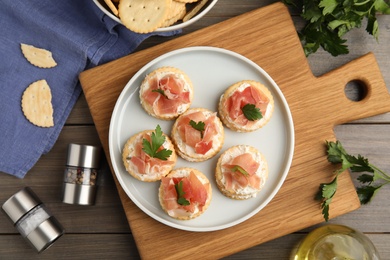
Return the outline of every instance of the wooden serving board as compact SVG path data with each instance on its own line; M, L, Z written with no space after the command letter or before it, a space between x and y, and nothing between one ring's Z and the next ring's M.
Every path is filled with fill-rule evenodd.
M257 214L245 222L227 229L211 232L191 232L174 229L154 220L142 212L127 196L114 176L121 200L141 257L145 259L177 259L183 257L202 259L213 259L223 257L324 221L322 216L319 202L313 199L320 183L331 181L335 167L326 162L325 140L335 140L333 129L335 125L362 118L384 113L390 111L390 97L374 56L368 54L320 77L313 76L308 64L287 8L282 3L276 3L164 43L81 73L80 80L103 146L109 161L108 133L111 115L117 99L125 85L136 72L148 62L161 55L180 48L192 46L211 46L223 48L236 52L250 59L266 70L279 86L286 98L291 110L295 127L295 151L292 165L287 178L280 190L271 202ZM360 204L349 174L340 175L338 191L331 205L330 216L332 218L359 208ZM352 80L358 80L366 86L368 95L360 102L350 101L344 94L345 85Z

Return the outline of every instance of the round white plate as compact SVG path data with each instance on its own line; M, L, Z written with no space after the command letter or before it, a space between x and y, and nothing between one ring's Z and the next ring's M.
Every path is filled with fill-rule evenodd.
M291 114L287 103L280 89L268 74L254 62L234 52L214 47L190 47L173 51L159 57L150 62L137 72L127 84L120 95L115 106L110 123L109 136L109 150L113 168L119 182L126 193L138 207L151 217L171 227L191 231L212 231L227 228L243 222L258 212L268 204L278 191L287 176L292 160L294 148L294 128ZM161 209L158 198L158 189L160 182L149 183L138 181L127 173L122 161L122 149L127 139L138 132L149 129L154 130L159 123L164 133L169 134L174 121L166 121L157 119L147 114L140 105L139 92L139 86L146 75L152 71L163 66L172 66L180 69L187 73L194 86L194 99L191 107L204 107L216 112L219 98L226 88L236 82L246 79L256 80L267 86L273 95L275 103L275 108L270 121L262 128L252 133L237 133L225 128L225 141L221 152L213 158L204 162L192 163L179 158L176 167L193 167L203 172L209 179L212 185L212 200L208 209L200 216L192 220L182 221L171 218ZM239 144L247 144L256 147L266 157L269 168L269 176L264 188L258 193L257 197L246 200L236 200L230 199L221 194L216 185L214 178L214 169L219 155L228 148Z

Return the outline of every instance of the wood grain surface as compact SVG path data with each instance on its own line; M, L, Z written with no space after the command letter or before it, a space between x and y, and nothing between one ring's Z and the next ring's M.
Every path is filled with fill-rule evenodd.
M384 82L374 56L369 54L323 76L315 77L311 72L288 11L280 2L245 14L165 43L138 52L118 60L82 73L80 77L81 83L102 143L108 156L108 130L111 114L117 98L126 83L143 65L166 52L189 46L214 46L234 51L247 57L265 69L281 88L290 106L295 126L296 142L294 158L288 177L279 192L267 207L250 219L243 223L225 230L200 233L177 230L164 225L150 218L134 205L117 182L119 193L141 257L145 259L155 259L159 257L166 259L174 259L196 255L206 259L219 258L296 231L300 229L320 223L322 219L318 205L313 199L320 182L329 181L329 172L333 171L324 159L325 151L324 144L325 140L334 140L333 127L338 124L383 113L390 111L390 99ZM330 216L335 217L354 210L360 206L352 182L346 172L339 180L339 185L342 189L333 200ZM347 83L356 80L366 85L367 96L360 102L350 101L344 94L344 88ZM181 248L170 241L180 238ZM161 239L152 243L156 237ZM300 190L303 185L306 191Z
M38 254L28 245L4 215L0 212L0 259L40 259L68 259L140 259L136 244L115 183L106 158L103 159L98 182L99 187L95 206L89 207L62 204L60 198L67 145L73 143L99 145L101 143L85 97L81 95L70 115L53 149L42 157L23 179L18 179L0 172L0 203L2 203L23 186L29 186L34 190L66 229L66 234L45 252ZM353 30L345 36L350 50L350 54L334 57L322 50L309 56L303 65L308 64L315 77L319 77L371 52L374 53L385 82L390 90L390 49L387 45L390 41L390 15L378 15L380 36L378 42L362 28ZM368 157L371 162L386 172L390 172L390 112L380 115L356 120L335 127L334 131L337 138L351 154L361 154ZM370 204L362 206L358 209L331 219L329 223L343 224L364 232L371 240L379 251L382 260L390 259L390 223L388 219L390 212L390 185L382 188ZM184 29L182 33L172 37L150 37L141 44L136 52L182 37L209 26L268 5L279 1L271 0L220 0L207 15L194 24ZM301 226L308 226L292 233L247 249L228 256L223 259L240 259L284 260L289 259L290 253L299 241L309 232L319 226L329 224L323 222L312 226L308 223L301 223ZM302 28L303 22L296 10L290 9L296 29ZM302 216L288 212L295 205L291 204L283 210L288 221ZM318 174L323 175L318 169L307 166L303 170L312 175ZM293 180L301 183L299 190L305 190L306 181L297 178ZM319 179L331 179L333 169L329 169L327 176ZM318 203L316 216L318 221L322 221ZM147 242L155 245L154 249L165 250L158 247L154 239ZM246 249L248 241L236 241ZM179 244L181 240L176 238L170 242ZM196 254L188 259L199 259ZM308 145L303 145L307 149L315 150ZM251 235L259 230L250 230ZM314 190L315 183L308 188ZM273 229L281 228L282 223ZM357 94L353 90L352 95Z

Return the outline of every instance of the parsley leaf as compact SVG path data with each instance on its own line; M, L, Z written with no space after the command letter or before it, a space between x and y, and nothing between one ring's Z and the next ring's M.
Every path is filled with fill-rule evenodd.
M370 202L379 189L385 185L390 183L390 176L375 166L369 163L368 159L360 155L354 156L347 153L340 142L336 141L337 142L326 142L327 148L327 157L328 161L334 164L341 164L341 168L336 171L336 175L332 181L328 183L321 183L319 190L315 198L322 201L321 208L322 206L322 214L327 222L329 218L329 207L333 197L335 195L337 188L337 177L343 172L348 169L352 172L366 172L357 177L357 179L361 185L356 190L358 196L361 204L366 204ZM379 184L374 184L374 182L379 182Z
M327 151L328 156L327 157L328 161L334 164L343 162L342 161L342 157L341 159L342 154L346 154L346 152L342 146L340 142L326 142L328 150Z
M363 186L358 188L357 187L357 191L359 199L361 203L361 204L365 204L369 203L376 193L381 187L382 186Z
M245 176L249 176L249 173L244 169L238 165L236 165L230 170L233 172L239 171L241 173Z
M156 92L161 94L162 95L166 98L168 99L167 95L165 94L164 90L160 89L153 89L152 92Z
M185 192L183 190L183 181L179 181L176 185L175 183L175 188L177 193L178 199L177 198L177 203L184 206L189 205L190 205L190 202L186 199L184 198Z
M145 153L154 158L157 158L161 160L167 160L170 156L172 153L172 151L164 148L164 149L159 150L159 148L163 145L165 141L165 137L162 132L161 128L158 124L154 132L152 132L151 137L151 142L144 138L142 141L143 146L142 149Z
M304 28L300 30L299 34L303 47L304 51L307 56L317 51L321 47L332 55L336 56L349 53L346 43L346 39L341 38L350 30L361 27L363 19L367 19L366 31L377 40L379 35L379 26L376 17L377 14L390 14L390 7L387 1L383 0L348 1L328 0L282 0L287 5L293 6L300 9L301 16L306 22Z
M322 209L322 213L324 217L324 218L327 222L329 218L329 206L332 200L332 199L336 192L337 188L337 181L338 175L336 175L336 176L331 182L327 183L322 183L321 182L319 191L316 197L317 199L321 199L322 201L322 206L321 204Z
M245 117L250 121L254 121L262 118L263 117L261 112L259 108L258 108L253 104L249 104L249 103L242 107L242 111Z
M201 135L201 138L203 138L203 134L205 130L205 123L201 121L200 120L197 124L195 121L191 120L190 121L189 123L194 129L199 131Z
M372 183L374 179L372 175L367 174L364 174L360 175L357 179L359 182L364 184L365 183Z

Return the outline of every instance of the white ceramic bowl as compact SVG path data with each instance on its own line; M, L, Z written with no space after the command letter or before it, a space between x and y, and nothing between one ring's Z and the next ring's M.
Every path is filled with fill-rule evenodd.
M197 21L210 11L212 7L216 4L218 0L209 0L203 8L193 17L187 21L185 22L181 22L168 27L160 28L157 29L156 32L166 32L184 28L192 24ZM107 6L104 1L105 0L93 0L94 3L108 16L115 21L121 24L122 24L121 20L111 12L111 11Z

